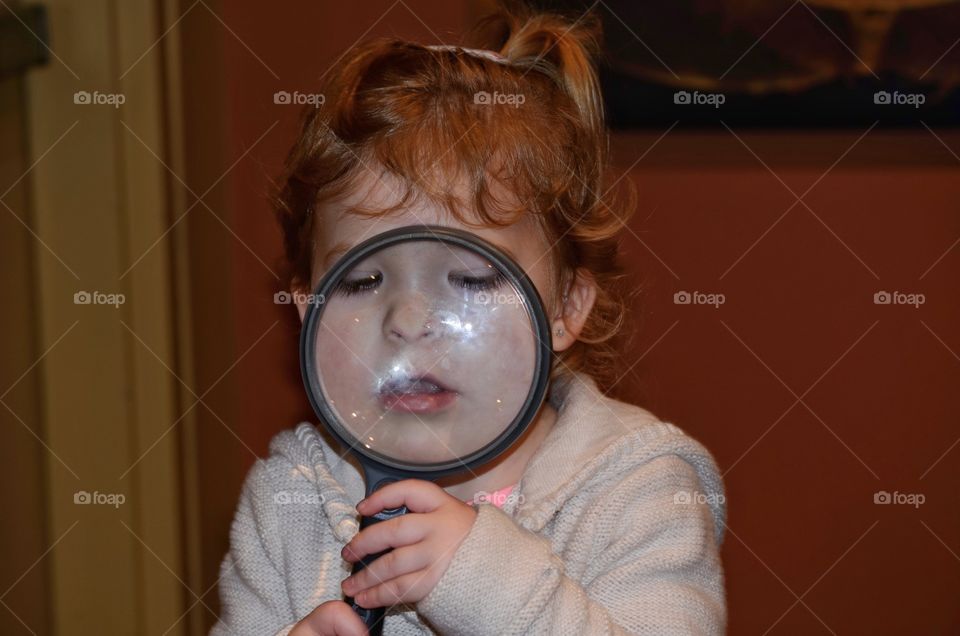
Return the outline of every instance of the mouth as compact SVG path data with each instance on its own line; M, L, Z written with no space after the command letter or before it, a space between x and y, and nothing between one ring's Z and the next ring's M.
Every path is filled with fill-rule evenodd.
M384 409L419 414L429 414L446 409L456 401L459 393L444 384L433 376L425 374L421 375L406 376L390 380L383 384L379 392L379 399Z

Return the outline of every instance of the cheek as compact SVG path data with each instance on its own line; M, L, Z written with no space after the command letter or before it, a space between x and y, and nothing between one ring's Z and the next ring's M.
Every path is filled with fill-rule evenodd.
M528 387L533 381L533 377L536 354L535 340L531 327L527 324L518 324L514 323L504 335L505 346L502 352L503 359L511 361L509 365L504 368L503 381L517 387L525 395Z
M495 316L488 316L488 331L480 344L472 350L475 378L478 387L483 387L485 392L506 396L516 395L523 399L532 381L536 351L535 340L525 309L518 305L509 305L500 307L503 312Z
M558 304L556 301L556 286L554 278L553 268L542 261L526 272L536 288L547 314L548 319L555 318L558 310Z
M331 309L326 312L320 325L317 340L317 364L325 383L341 384L348 382L356 386L365 381L369 382L373 381L368 350L376 329L374 318L368 313Z

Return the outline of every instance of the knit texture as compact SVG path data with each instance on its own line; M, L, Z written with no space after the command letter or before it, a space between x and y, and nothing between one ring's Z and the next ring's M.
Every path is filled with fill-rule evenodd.
M660 421L645 409L604 397L589 376L578 374L551 387L550 401L558 411L557 422L533 457L503 509L481 502L475 523L432 592L415 606L390 607L383 626L385 635L618 634L724 634L726 622L725 589L719 550L724 534L726 512L722 480L710 452L673 424ZM359 529L355 504L365 495L359 463L350 455L342 456L313 424L303 423L271 440L269 458L255 462L245 482L230 533L230 548L220 568L221 619L210 634L283 635L323 601L342 598L340 584L352 567L340 557L340 549Z

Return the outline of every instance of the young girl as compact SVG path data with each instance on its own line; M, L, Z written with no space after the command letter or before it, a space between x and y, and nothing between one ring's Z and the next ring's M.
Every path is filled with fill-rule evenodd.
M466 229L511 253L536 285L550 316L555 358L548 398L525 434L503 456L465 477L394 482L362 501L365 486L355 459L314 424L304 423L273 438L268 459L255 463L246 481L231 531L231 547L221 567L222 616L213 634L364 634L364 626L342 598L346 593L364 607L387 607L384 634L722 634L726 623L724 583L719 554L725 515L722 482L709 451L678 429L641 408L607 398L598 387L613 384L614 340L623 318L616 234L625 221L602 201L606 140L601 100L591 58L597 47L594 22L568 23L555 16L503 14L480 24L467 48L381 40L360 47L341 60L325 91L326 104L309 112L290 156L278 206L296 299L302 301L336 257L357 243L391 228L426 223ZM406 504L409 514L358 531L358 517ZM392 547L392 551L352 577L354 561Z

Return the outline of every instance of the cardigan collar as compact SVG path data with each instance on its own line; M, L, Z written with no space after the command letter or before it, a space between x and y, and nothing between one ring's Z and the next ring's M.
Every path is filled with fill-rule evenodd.
M559 414L553 427L531 458L514 491L518 496L509 498L502 508L504 512L515 517L522 526L533 531L539 531L556 512L609 458L604 449L613 449L615 441L636 430L639 425L657 423L656 430L670 425L657 422L654 416L642 408L607 398L598 388L593 378L580 371L553 379L547 399ZM329 443L330 439L314 425L303 422L294 430L300 447L308 453L307 464L315 468L309 472L324 498L326 515L337 536L346 541L356 532L355 510L350 502L362 499L364 490L360 464L351 452L338 457L322 452L321 436Z
M598 466L610 460L608 452L617 447L615 443L646 425L659 423L653 415L640 407L610 399L600 391L592 377L582 372L575 372L562 378L551 390L550 402L558 410L558 417L553 427L530 460L515 491L519 495L503 507L504 511L515 516L521 525L529 530L538 531L587 480L597 472ZM655 427L659 433L664 424Z

